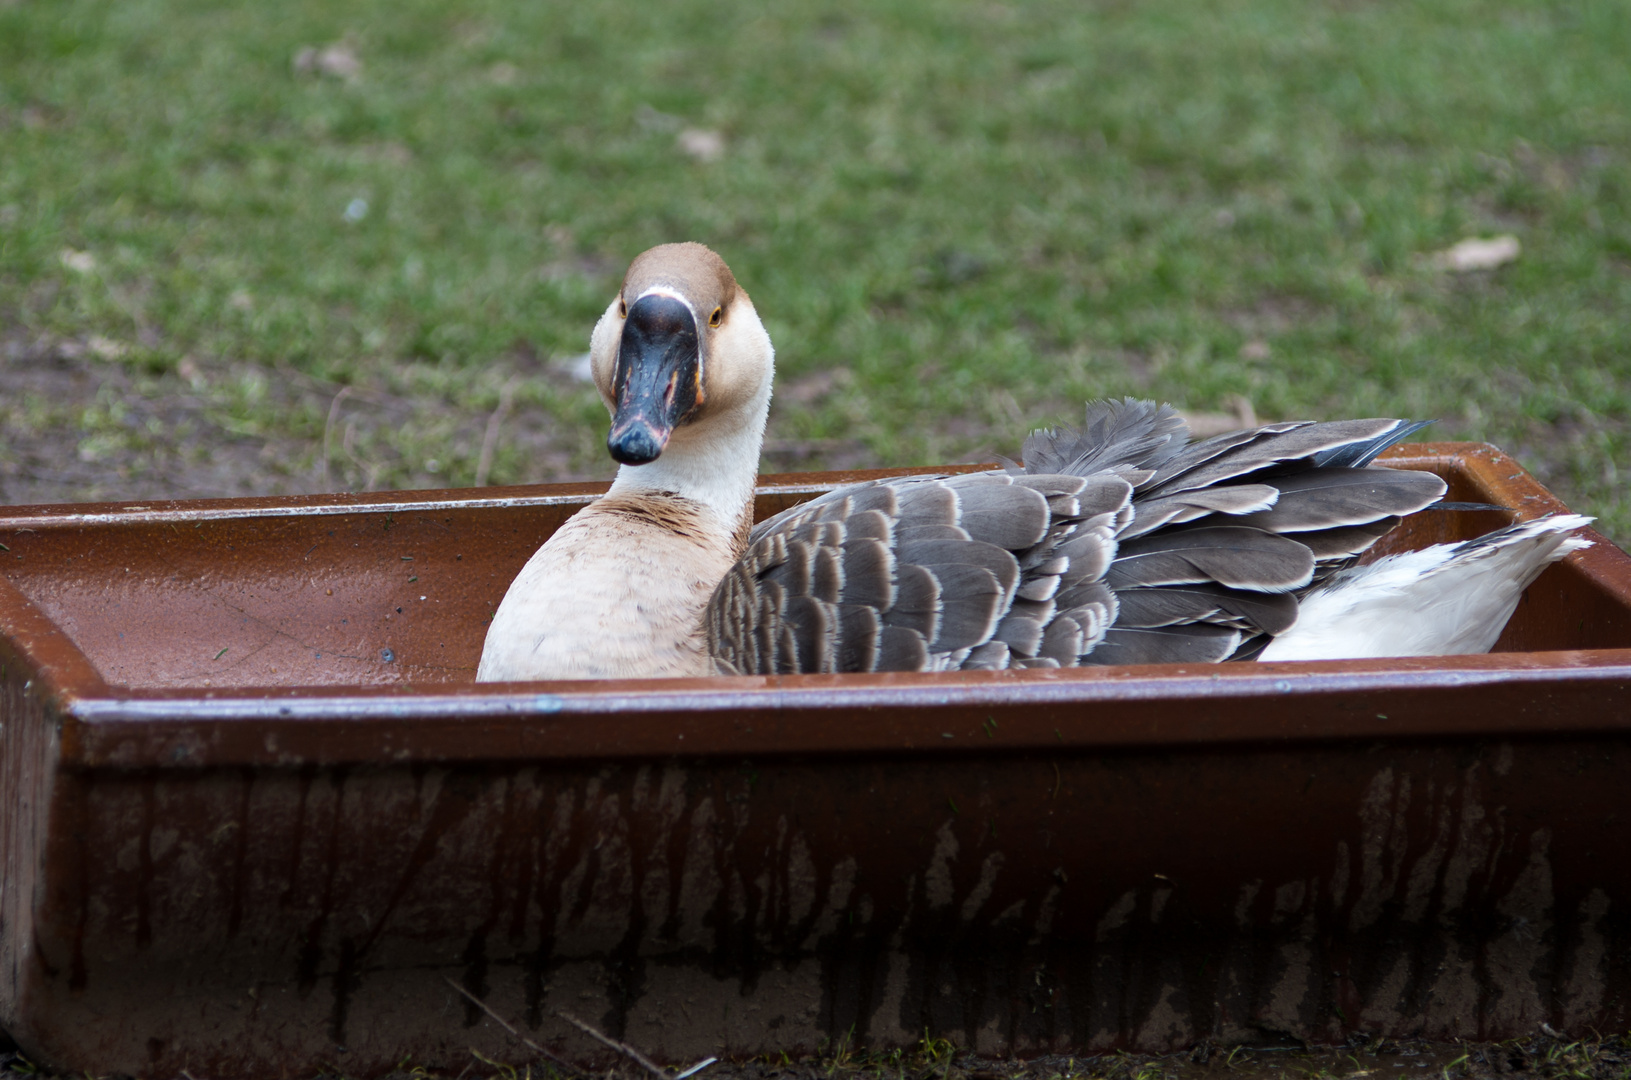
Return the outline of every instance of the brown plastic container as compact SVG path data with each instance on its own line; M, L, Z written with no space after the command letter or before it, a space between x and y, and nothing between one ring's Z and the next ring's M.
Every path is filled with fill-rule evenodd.
M0 1021L30 1055L61 1068L138 1075L309 1075L321 1066L363 1076L398 1065L531 1056L445 983L454 978L539 1042L582 1062L605 1053L556 1014L563 1009L667 1062L854 1043L908 1046L929 1032L990 1054L1176 1049L1197 1041L1336 1040L1353 1031L1446 1038L1623 1029L1631 1020L1631 559L1605 541L1549 570L1529 592L1495 654L1424 660L479 686L471 681L487 619L516 569L598 487L579 486L0 510L0 844ZM1563 508L1508 457L1485 445L1439 444L1397 449L1389 463L1444 474L1454 499L1496 502L1529 517ZM1486 532L1511 514L1423 512L1391 543L1413 546ZM767 513L860 473L767 478L759 506Z

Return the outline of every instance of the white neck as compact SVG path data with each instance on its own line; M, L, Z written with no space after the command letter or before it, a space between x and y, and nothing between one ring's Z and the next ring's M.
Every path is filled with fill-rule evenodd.
M644 465L621 465L609 494L629 494L644 491L672 492L711 508L726 527L734 527L753 497L770 398L770 381L767 377L761 390L732 415L711 416L700 423L678 429L658 460Z

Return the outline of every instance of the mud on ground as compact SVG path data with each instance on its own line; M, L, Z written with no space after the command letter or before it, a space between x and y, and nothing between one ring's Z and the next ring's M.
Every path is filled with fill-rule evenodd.
M145 368L102 339L30 335L0 319L0 505L287 495L337 491L441 488L610 479L616 468L604 449L604 410L581 368L581 358L543 359L523 345L478 373L446 372L426 364L404 364L366 385L332 383L286 367L185 359L174 370ZM763 456L766 472L879 467L883 464L858 439L786 440L774 437L774 425Z
M147 370L98 337L77 339L28 334L0 315L0 505L204 498L608 480L616 469L604 451L604 413L576 358L542 359L523 344L478 374L446 373L410 363L367 386L328 382L287 367L185 360L175 369ZM764 473L887 466L861 440L778 438L777 416L819 400L831 379L791 380L777 392L763 455ZM1536 428L1522 446L1510 447L1538 478L1572 505L1580 505L1570 478L1578 432ZM1188 416L1197 439L1263 421L1244 399L1232 399L1230 413L1198 413ZM960 461L989 461L1018 451L988 430L969 430Z
M714 1062L695 1073L695 1080L1495 1080L1624 1080L1631 1075L1631 1036L1574 1038L1538 1032L1533 1038L1496 1043L1458 1043L1356 1038L1341 1046L1215 1046L1204 1042L1186 1053L1162 1056L1117 1054L1075 1057L1054 1055L1024 1061L983 1058L960 1052L943 1040L926 1040L910 1051L872 1052L843 1049L821 1055ZM523 1052L504 1062L474 1056L462 1070L429 1070L407 1064L384 1080L512 1080L656 1080L632 1061L592 1073L569 1073ZM0 1052L0 1080L46 1080L57 1075L39 1068L10 1046Z
M332 384L289 368L185 359L173 370L150 370L120 355L112 343L27 334L0 321L0 503L12 504L283 495L329 491L469 486L474 479L498 484L597 479L611 474L600 439L587 425L561 424L550 409L532 408L515 391L530 379L546 384L554 374L530 356L509 357L478 376L450 376L410 364L371 385ZM594 392L564 379L569 392L588 399ZM470 393L470 383L479 379L492 393ZM456 377L461 392L446 391Z

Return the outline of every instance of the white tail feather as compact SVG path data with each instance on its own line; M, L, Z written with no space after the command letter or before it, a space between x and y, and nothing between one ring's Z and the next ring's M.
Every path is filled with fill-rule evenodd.
M1300 601L1298 621L1289 631L1275 638L1258 658L1263 661L1305 660L1482 653L1492 648L1516 608L1522 593L1549 564L1592 544L1570 533L1594 519L1570 513L1524 522L1465 543L1440 545L1387 557L1340 573Z

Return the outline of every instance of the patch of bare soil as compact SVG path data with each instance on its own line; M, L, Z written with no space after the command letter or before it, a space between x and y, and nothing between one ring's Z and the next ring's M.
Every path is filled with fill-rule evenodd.
M0 501L16 504L136 498L278 494L313 490L313 478L302 475L297 466L305 448L289 445L289 440L234 434L211 415L213 410L178 377L153 380L167 386L139 388L123 363L100 359L87 349L13 337L0 344ZM277 398L288 397L288 386L268 380L268 386ZM162 438L167 431L180 435L177 439Z
M595 434L556 422L550 412L518 400L517 388L553 374L517 358L480 373L493 393L473 393L468 386L444 388L408 368L373 385L341 386L291 371L244 363L204 366L188 359L176 371L149 372L118 355L110 343L29 336L0 322L0 503L21 504L298 494L329 491L466 486L472 483L534 483L607 478L612 470Z
M1622 490L1614 453L1606 449L1631 443L1631 421L1617 417L1585 415L1561 420L1548 424L1533 420L1508 450L1540 481L1572 507L1584 506L1589 497L1601 498L1610 493Z
M615 468L604 449L604 425L560 422L537 398L593 401L594 393L570 360L549 363L523 348L472 377L449 387L447 375L407 365L368 385L339 385L283 367L185 360L174 371L146 371L111 342L30 335L0 319L0 505L284 495L337 491L431 488L609 479ZM761 466L765 472L876 468L887 464L860 438L777 438L774 417ZM832 389L793 382L778 396L777 413Z
M525 347L468 377L407 364L367 385L338 385L286 368L184 360L175 371L149 372L109 342L29 335L0 316L0 505L273 495L609 479L615 468L603 450L604 425L579 420L564 423L540 401L591 403L579 412L597 416L594 391L569 362L543 361ZM1605 447L1631 438L1623 422L1581 411L1580 418L1532 425L1507 448L1572 506L1595 506L1620 487ZM761 467L766 473L875 468L889 465L861 438L792 438L777 434L798 428L785 420L789 410L815 408L847 389L845 380L829 371L783 381L776 397ZM998 396L961 416L940 417L930 444L941 448L940 460L993 461L1000 454L1017 454L1024 419L1010 397ZM1232 399L1226 412L1188 414L1196 438L1264 421L1244 399Z

